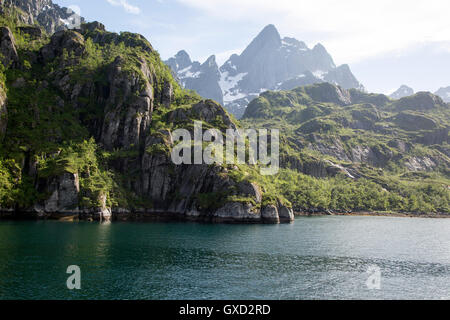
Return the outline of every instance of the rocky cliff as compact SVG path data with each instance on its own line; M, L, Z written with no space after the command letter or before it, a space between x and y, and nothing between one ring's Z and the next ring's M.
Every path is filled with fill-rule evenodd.
M177 76L184 87L198 92L201 96L212 99L224 104L229 111L239 118L243 115L247 105L262 92L269 90L289 90L299 86L323 82L328 82L339 85L347 89L351 88L364 89L352 73L348 65L336 66L332 58L323 45L318 44L311 49L304 43L293 38L281 37L274 25L267 25L240 55L233 55L219 68L216 63L213 55L202 65L197 62L192 62L186 51L181 51L166 62Z
M105 219L178 218L219 222L275 223L293 221L293 213L288 202L281 197L269 196L263 182L254 182L245 170L253 170L247 166L210 165L174 165L170 157L170 151L174 145L172 131L178 128L191 128L195 119L210 125L220 123L222 130L237 127L220 105L211 101L201 100L197 95L183 90L173 78L169 69L160 59L158 54L143 36L126 32L119 34L109 32L98 22L83 24L77 29L55 31L60 27L43 18L47 11L60 9L49 1L7 1L2 4L1 28L2 85L0 93L1 131L5 138L0 145L0 207L4 215L15 217L82 219L94 220ZM264 213L269 206L274 213L268 217ZM27 14L14 17L17 12Z

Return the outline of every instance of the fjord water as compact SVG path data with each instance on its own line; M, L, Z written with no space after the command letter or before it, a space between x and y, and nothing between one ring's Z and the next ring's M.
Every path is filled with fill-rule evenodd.
M450 299L450 219L421 219L370 217L321 217L317 218L298 218L292 225L223 225L184 223L113 223L109 224L46 222L0 222L0 299ZM81 269L81 290L69 291L66 286L66 270L69 265L78 265ZM373 264L381 269L381 290L369 290L366 284L369 277L367 270Z

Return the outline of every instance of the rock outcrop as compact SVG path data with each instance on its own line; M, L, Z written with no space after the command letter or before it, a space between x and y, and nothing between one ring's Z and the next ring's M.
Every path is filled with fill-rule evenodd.
M80 190L79 179L79 175L67 172L57 177L51 178L45 181L40 181L38 186L45 189L45 190L50 196L44 203L43 207L37 210L39 212L44 212L50 214L75 214L79 213L79 194Z
M4 91L3 87L0 86L0 141L1 143L3 139L6 132L7 126L7 113L6 98L6 94Z
M17 51L14 37L11 31L8 27L0 27L0 45L1 63L6 67L18 62L19 57ZM11 66L14 67L14 65Z

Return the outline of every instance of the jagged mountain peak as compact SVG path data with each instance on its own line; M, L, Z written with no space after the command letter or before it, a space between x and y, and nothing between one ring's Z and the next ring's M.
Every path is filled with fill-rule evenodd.
M285 37L281 40L286 44L288 44L296 46L300 48L307 49L309 49L305 43L305 42L297 40L297 39L289 37Z
M184 50L181 50L174 56L178 59L185 59L189 61L190 63L191 61L191 59L188 53Z
M205 66L218 68L218 66L216 62L216 57L215 55L211 55L203 64Z
M393 93L389 96L393 99L399 99L410 96L414 95L415 91L413 89L406 85L403 85Z
M183 85L198 92L203 91L204 97L224 102L227 109L237 117L241 117L250 101L257 97L263 92L269 90L289 90L297 87L316 83L327 82L340 85L345 89L355 88L361 90L365 89L352 73L348 65L336 66L331 56L323 45L319 43L311 49L302 41L289 37L282 38L274 25L269 24L255 37L240 55L234 54L219 68L215 68L215 62L210 61L210 68L207 72L203 66L201 72L211 74L208 79L219 78L213 93L206 93L204 87L196 87L199 81L190 81L195 78L207 76L193 72L195 63L190 63L193 67L189 69L183 68L181 73L172 57L167 63L177 75ZM221 99L217 94L217 86L222 90ZM191 80L186 80L188 74Z
M241 58L245 60L245 59L250 58L255 55L261 52L264 52L268 50L274 50L281 46L281 37L278 31L274 25L270 24L265 27L254 39L241 55Z
M281 40L281 37L277 29L274 24L270 24L266 26L265 26L255 39L262 39L267 41L273 39L278 40L276 39Z

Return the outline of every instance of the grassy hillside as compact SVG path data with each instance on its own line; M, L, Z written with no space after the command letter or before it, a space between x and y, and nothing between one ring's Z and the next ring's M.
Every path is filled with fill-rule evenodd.
M196 215L211 215L218 210L221 219L261 220L262 200L280 207L289 204L276 194L269 194L262 179L258 186L247 171L257 172L256 168L213 165L175 166L170 159L170 152L174 145L171 134L177 127L191 130L194 120L202 121L205 128L215 127L223 130L235 126L234 121L222 107L211 101L204 101L195 93L182 89L174 79L169 69L161 60L158 53L143 36L126 32L118 34L109 32L98 22L83 24L79 30L61 31L49 36L41 27L21 25L15 17L18 10L13 8L7 15L0 16L0 25L8 28L2 28L5 46L1 49L8 54L1 57L0 82L2 93L2 108L8 112L0 124L5 127L0 145L0 209L18 212L31 212L45 215L61 211L89 213L102 212L111 209L119 214L132 212L163 212ZM228 208L234 205L240 210L238 216ZM182 113L187 115L182 119L175 118Z
M317 84L288 91L264 93L250 104L241 123L245 127L262 127L279 128L283 131L282 155L283 171L270 182L300 211L322 211L326 210L345 211L398 211L434 213L450 211L450 147L449 143L450 115L450 106L437 97L429 93L419 93L413 96L394 101L383 95L369 94L354 90L347 91L330 84Z

